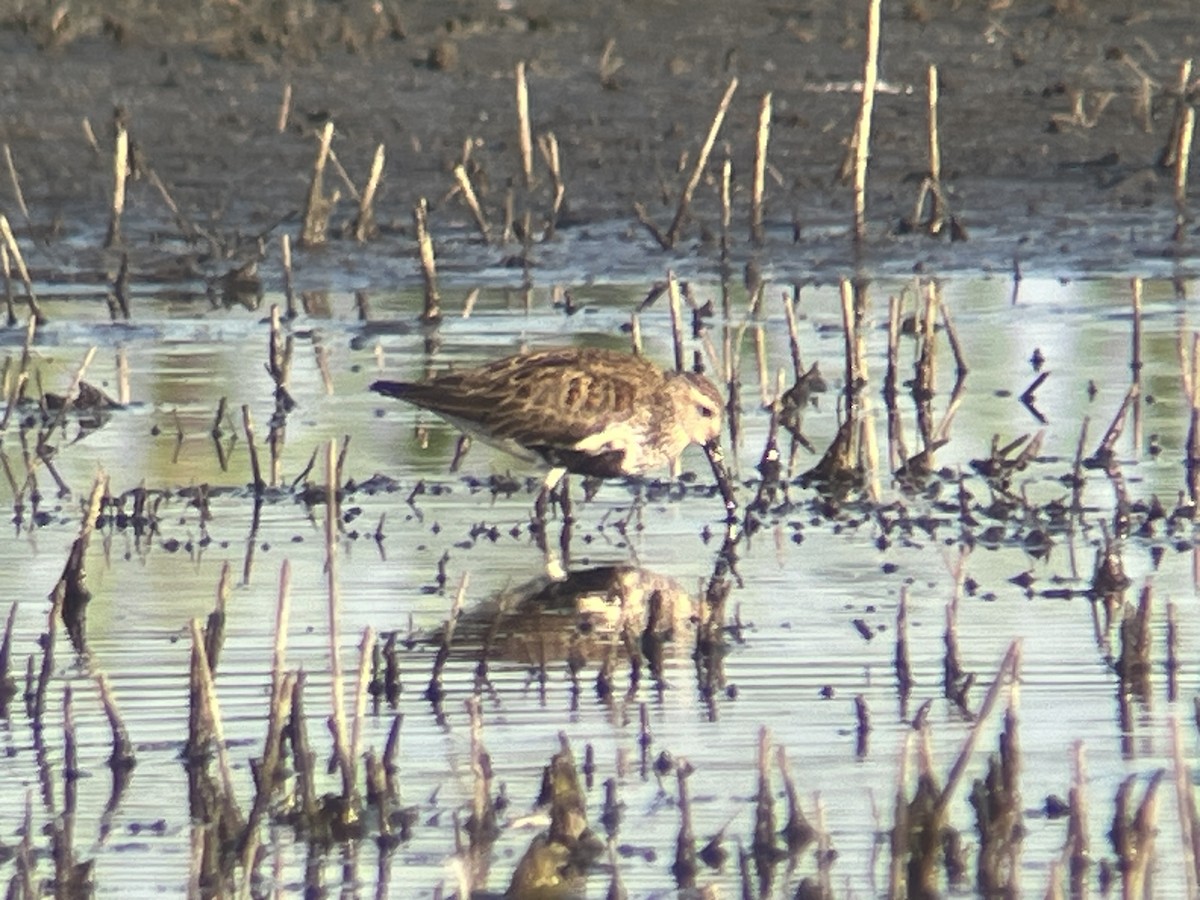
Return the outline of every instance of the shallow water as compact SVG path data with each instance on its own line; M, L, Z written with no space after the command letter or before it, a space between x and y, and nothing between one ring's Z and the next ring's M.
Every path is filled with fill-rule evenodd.
M640 710L648 712L651 761L664 751L690 763L695 833L701 845L724 827L727 850L751 842L759 729L784 748L807 815L828 829L837 895L874 896L887 889L886 840L902 749L915 711L928 699L932 756L943 779L970 726L941 692L942 635L959 553L959 521L925 496L905 494L882 473L880 507L934 515L937 528L889 531L862 505L822 512L814 490L797 485L736 548L736 583L727 612L741 624L722 659L725 689L706 704L698 689L690 614L720 557L721 501L696 488L670 498L615 482L583 504L578 487L569 558L554 560L576 574L601 566L633 566L632 578L670 589L677 627L658 683L644 670L636 693L627 697L628 665L617 665L615 700L598 699L592 658L573 689L565 659L578 619L518 615L507 639L496 641L483 700L483 738L508 801L485 887L502 893L522 852L544 823L524 824L561 731L581 758L590 744L597 764L588 809L597 832L605 779L615 778L626 811L616 843L620 875L631 896L670 895L678 818L675 781L642 765ZM69 422L53 463L72 493L59 498L44 468L37 471L40 520L27 503L0 548L9 599L18 603L13 669L20 673L45 629L49 595L78 530L79 506L99 468L116 495L140 486L165 492L155 536L102 528L90 545L87 658L73 656L61 630L47 716L50 766L60 778L62 687L72 685L82 771L74 842L80 858L94 858L98 893L182 892L188 886L190 830L185 773L178 756L187 732L188 621L210 612L223 565L235 574L216 686L243 804L252 794L248 760L262 752L279 566L287 559L293 574L288 666L306 670L310 740L326 759L329 656L322 514L280 490L255 515L240 407L250 407L260 453L274 404L265 364L272 294L259 309L213 307L207 299L141 299L133 329L108 325L102 297L46 291L34 362L45 390L63 392L89 346L100 348L86 378L116 396L118 351L128 357L131 404L85 435ZM297 322L281 480L289 486L327 441L350 436L344 474L360 484L377 473L396 479L395 491L350 491L337 561L343 666L352 680L363 628L414 637L400 658L404 688L397 710L381 708L365 720L363 747L382 749L396 711L404 715L398 764L402 798L420 811L412 836L385 863L396 896L431 896L456 889L454 814L465 820L472 791L467 711L483 636L522 583L546 578L547 561L527 528L533 499L518 464L478 444L451 475L456 433L435 418L366 391L378 373L401 379L555 342L627 346L624 328L649 284L570 286L578 312L555 308L552 290L483 289L469 319L454 309L471 285L450 283L435 350L415 322L419 295L371 293L372 320L404 325L371 328L357 321L353 296L335 292ZM979 676L969 701L976 709L1011 641L1021 641L1019 709L1026 836L1021 861L1023 890L1043 893L1067 827L1038 813L1047 795L1067 796L1074 743L1086 745L1093 858L1113 857L1105 839L1120 781L1172 768L1171 721L1180 719L1185 757L1193 757L1197 570L1193 528L1122 541L1131 602L1146 583L1154 586L1152 689L1122 732L1111 660L1118 636L1098 640L1089 587L1103 520L1112 519L1113 489L1100 472L1087 472L1084 517L1039 559L1020 545L1035 523L1007 523L999 544L977 544L962 566L976 587L959 601L958 632L964 669ZM1129 282L957 277L942 285L969 368L965 396L936 465L965 473L976 504L989 503L988 486L969 469L991 446L1045 428L1039 459L1012 482L1034 504L1064 498L1084 416L1089 454L1119 408L1129 383L1131 311ZM1143 323L1145 402L1114 447L1133 501L1158 496L1170 512L1183 485L1186 422L1177 350L1180 333L1190 342L1190 282L1147 282ZM819 361L831 388L805 416L805 434L820 451L834 438L842 365L841 315L836 286L802 288L798 310L804 364ZM769 283L763 316L746 324L741 443L730 451L742 481L753 484L769 418L760 406L752 336L762 330L770 372L791 364L780 298L790 284ZM42 798L31 730L19 698L0 730L0 842L13 844L30 794L37 828L62 807L61 782L50 805ZM138 755L130 786L107 817L109 732L89 672L108 674ZM877 280L869 286L869 414L886 455L882 385L887 295L912 289L912 280ZM1170 778L1160 790L1155 889L1169 893L1186 884ZM440 713L423 697L440 631L462 578L467 587ZM363 841L350 868L332 848L320 878L328 889L375 890L379 860L374 842ZM280 826L265 839L276 860L262 870L285 889L304 885L307 848ZM893 664L898 599L906 587L913 694L901 709ZM665 366L671 359L669 318L662 300L640 317L647 353ZM1166 604L1175 603L1179 632L1178 700L1166 698ZM1016 398L1036 377L1028 360L1037 347L1051 375L1035 394L1044 426ZM997 713L985 724L967 779L980 777L1002 722ZM775 896L789 896L816 865L809 849L790 876L776 869ZM940 419L953 381L952 358L940 341L935 412ZM867 753L856 755L854 698L861 694L872 714ZM701 865L698 883L737 893L736 861L716 872ZM966 783L951 804L952 822L975 841ZM223 468L211 432L219 398L227 398ZM513 471L522 489L495 495L477 480ZM208 522L177 491L208 484ZM328 350L333 392L324 392L315 347ZM24 466L12 426L2 447L15 471ZM712 479L696 449L684 460L703 486ZM610 877L602 868L589 878L588 896L603 896ZM718 284L694 282L694 297L721 303ZM910 452L916 447L910 400L901 398ZM745 292L735 291L734 329L744 324ZM912 370L913 339L903 339L902 378ZM801 449L795 475L818 460ZM0 480L0 503L14 499Z

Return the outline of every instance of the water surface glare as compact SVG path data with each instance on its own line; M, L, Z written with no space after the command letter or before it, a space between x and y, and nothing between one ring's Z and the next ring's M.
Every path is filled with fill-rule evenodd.
M736 848L752 841L759 729L784 749L807 817L827 829L836 895L884 894L896 782L913 718L925 702L934 772L943 780L971 725L942 691L943 635L959 560L967 587L958 602L957 631L963 668L977 677L967 702L976 711L1010 643L1020 641L1020 800L1026 812L1019 884L1032 896L1044 893L1066 840L1066 821L1042 814L1047 796L1067 797L1076 742L1086 748L1092 859L1114 858L1106 838L1120 782L1135 776L1135 803L1156 770L1174 768L1172 721L1179 720L1184 760L1196 757L1197 552L1192 522L1156 523L1118 542L1133 605L1144 586L1153 586L1150 686L1122 728L1113 658L1120 650L1119 630L1086 595L1118 489L1100 470L1085 470L1084 513L1061 529L1035 513L1071 496L1070 476L1084 417L1092 454L1130 386L1132 312L1129 282L960 278L941 286L970 374L927 483L904 489L887 472L887 416L883 401L888 295L903 295L913 311L913 281L874 281L867 290L865 420L880 444L879 500L823 504L816 490L791 482L739 543L716 695L703 697L692 655L702 592L719 561L722 510L701 452L684 455L696 482L683 490L611 482L586 503L577 483L570 555L548 560L529 530L537 473L478 443L451 474L457 432L434 416L366 391L374 377L411 379L533 347L567 343L628 347L627 323L649 285L571 286L576 311L566 314L549 290L483 289L469 318L459 317L448 289L445 320L435 334L415 325L421 298L410 292L371 295L372 324L357 322L353 297L337 293L290 325L294 346L279 481L289 487L319 452L309 480L322 484L324 444L349 436L336 571L341 597L341 656L351 697L363 629L401 636L399 705L368 704L361 746L381 752L396 713L404 714L397 764L402 801L418 810L411 837L382 858L374 841L317 853L281 824L265 828L261 892L315 884L372 892L384 876L395 896L428 897L458 889L455 822L468 816L473 787L466 699L479 690L485 746L506 801L484 888L501 893L543 820L528 821L546 766L564 733L581 763L589 745L597 762L587 813L599 835L604 780L613 778L625 807L614 855L630 896L670 895L679 816L675 775L654 772L660 753L695 767L688 783L699 846L723 829L731 856L720 871L700 865L696 882L738 895ZM306 671L309 732L322 774L329 755L330 654L322 506L306 507L296 489L273 491L256 514L240 409L249 408L266 474L274 385L266 367L271 295L260 309L212 307L207 300L140 301L135 328L107 324L103 298L46 290L32 369L46 391L64 392L88 347L99 347L85 379L116 397L119 354L127 359L131 403L88 431L72 417L55 435L53 467L71 492L62 496L45 465L31 465L37 496L0 478L0 503L15 507L0 563L16 613L11 662L19 691L0 727L0 849L18 843L28 797L36 834L63 809L63 690L71 685L80 774L73 830L78 859L93 859L97 893L128 895L186 891L194 837L181 752L188 730L189 621L210 613L224 564L233 580L216 682L239 802L248 810L265 733L279 570L285 559L293 571L287 667ZM1142 396L1113 447L1136 524L1153 496L1171 513L1184 490L1189 409L1180 378L1180 342L1191 348L1193 282L1147 281L1142 319ZM157 534L101 526L87 552L87 655L75 655L60 628L46 710L44 767L21 695L27 659L40 663L50 595L79 529L80 507L98 470L115 496L142 486L157 498ZM521 599L554 583L546 563L580 577L617 574L643 594L671 597L674 631L657 678L644 668L633 693L625 653L596 612L532 607ZM768 283L760 316L748 318L745 292L735 290L730 328L740 337L741 429L732 459L743 503L752 497L767 428L754 345L760 336L770 388L791 362L782 302L792 285ZM803 286L796 309L804 366L818 361L829 386L804 412L804 434L818 452L797 451L791 477L812 467L836 435L845 361L838 287ZM109 732L92 673L108 675L138 757L128 788L110 810ZM1164 897L1188 884L1170 775L1160 793L1153 886ZM1041 432L1042 447L1001 496L970 467L993 447ZM967 794L996 746L1008 693L987 723L949 816L973 848L978 839ZM438 709L422 695L461 578L469 577ZM673 359L665 297L639 317L647 354L665 366ZM913 693L902 705L895 680L896 614L905 590ZM939 333L933 413L942 420L956 376L949 345ZM817 869L812 849L775 870L774 896L788 896ZM14 420L1 447L18 485L32 452ZM1177 696L1168 698L1167 607L1173 604L1178 636ZM956 509L960 473L978 519L968 553ZM909 455L919 450L912 399L903 385L899 405ZM605 653L616 656L614 697L598 698L595 680ZM871 728L863 753L856 746L855 697L869 708ZM1030 409L1018 399L1036 378L1034 350L1048 373ZM589 877L587 896L604 896L611 876L605 861ZM1030 512L988 520L981 511L1000 498ZM720 285L695 282L692 297L721 309ZM901 381L912 378L915 340L901 337ZM778 825L787 817L778 769L771 770ZM489 476L514 474L514 492L492 490ZM1034 530L1050 536L1048 551L1026 552ZM488 682L478 688L477 663L489 642ZM14 366L21 340L10 331L3 352ZM364 487L375 474L395 480L388 490ZM725 324L716 316L708 332L719 349ZM228 413L214 437L214 416L223 397ZM572 651L583 655L576 680L567 665ZM1 854L0 877L11 878L15 864ZM183 494L206 485L205 504ZM328 354L329 391L317 363ZM643 707L651 743L640 743Z

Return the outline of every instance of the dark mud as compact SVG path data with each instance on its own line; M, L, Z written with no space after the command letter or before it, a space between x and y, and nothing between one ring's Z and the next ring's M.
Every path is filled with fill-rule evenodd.
M533 132L554 131L561 147L566 193L558 238L533 254L546 276L604 279L665 268L713 268L719 224L718 175L725 144L734 165L734 256L748 258L747 205L759 99L768 90L775 97L766 206L767 240L757 262L787 277L832 277L856 261L845 235L851 219L851 191L833 182L856 117L864 40L864 10L842 3L455 3L150 4L78 2L65 12L30 2L0 16L0 140L11 147L35 231L46 241L31 256L33 268L95 280L115 269L114 257L92 254L104 235L111 182L111 117L118 104L128 112L131 136L189 220L216 238L206 246L170 247L180 229L152 186L133 184L125 228L134 281L184 282L212 275L221 256L244 262L299 214L314 153L313 133L328 119L335 123L334 151L359 186L379 142L389 155L378 205L380 242L366 258L341 244L337 253L300 255L297 264L316 280L368 287L412 278L411 208L421 195L433 204L431 225L445 265L469 273L500 266L512 250L479 247L450 172L469 140L476 184L492 222L501 222L508 186L519 182L513 75L516 61L528 62ZM1023 269L1072 276L1137 269L1145 275L1194 270L1195 229L1174 245L1171 175L1157 167L1176 108L1179 63L1196 53L1200 15L1191 1L955 3L915 0L886 5L869 183L867 271ZM911 215L926 162L925 78L929 63L940 66L943 182L970 239L955 244L896 233L897 224ZM735 74L741 82L677 251L665 256L632 214L638 201L665 227L682 183L681 159L693 160L721 93ZM549 209L548 177L538 157L539 188L516 191L516 213ZM276 127L285 85L292 85L293 106L283 134ZM354 213L343 184L334 213L335 227ZM99 153L85 140L85 118L99 137ZM18 221L7 177L3 205Z

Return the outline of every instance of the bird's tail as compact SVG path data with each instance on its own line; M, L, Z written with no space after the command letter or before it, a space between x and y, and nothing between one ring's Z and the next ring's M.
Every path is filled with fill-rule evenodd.
M411 383L405 382L382 380L377 380L370 385L370 390L390 397L402 399L406 399L420 386Z

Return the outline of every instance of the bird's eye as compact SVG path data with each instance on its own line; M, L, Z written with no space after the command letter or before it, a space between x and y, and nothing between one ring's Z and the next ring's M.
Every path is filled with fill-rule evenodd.
M717 414L713 408L705 406L698 406L697 409L702 418L712 418Z

